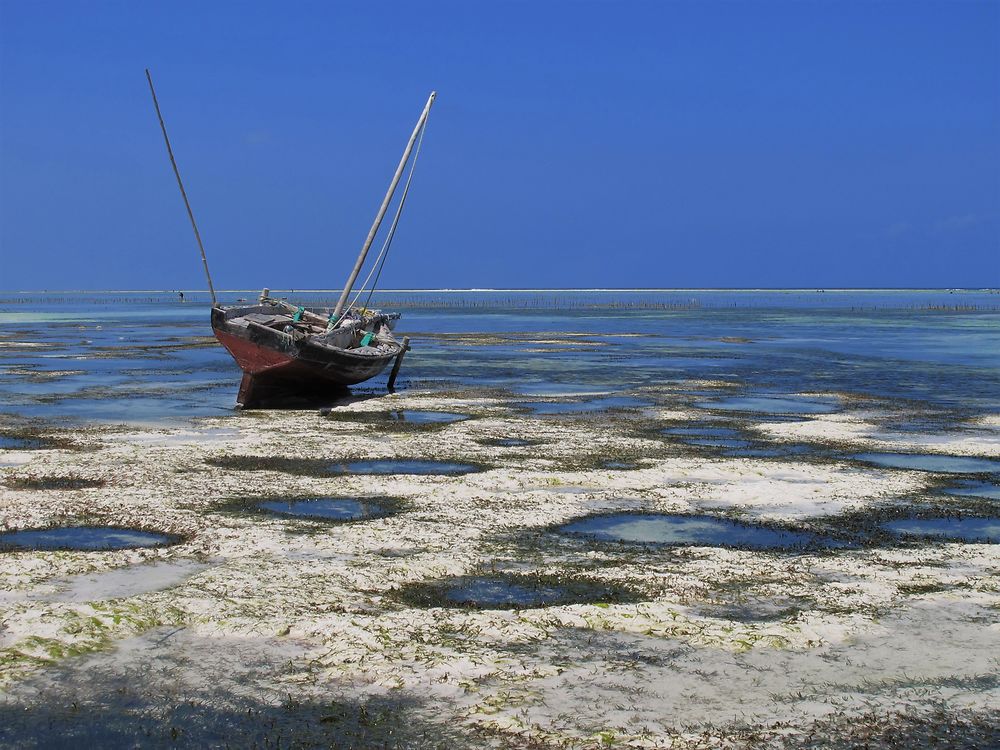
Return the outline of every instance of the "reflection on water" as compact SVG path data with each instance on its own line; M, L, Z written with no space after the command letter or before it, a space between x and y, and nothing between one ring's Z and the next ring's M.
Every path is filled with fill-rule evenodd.
M977 473L1000 472L1000 460L976 457L928 454L874 453L856 453L853 458L884 467L946 473Z
M651 405L648 401L632 397L623 396L621 397L611 397L597 398L585 401L537 402L523 402L515 404L515 406L530 409L534 414L545 415L568 414L582 414L603 411L613 409L633 409Z
M46 529L33 529L0 533L0 549L35 550L77 550L86 551L109 550L161 546L174 543L178 540L170 535L133 529L110 527L77 526Z
M557 602L565 596L565 591L557 587L541 585L531 586L503 578L483 576L484 577L468 577L455 579L443 588L444 597L452 603L477 606L482 608L503 607L535 607Z
M817 447L808 444L788 443L780 443L768 446L754 446L725 450L721 453L727 457L762 458L779 458L801 456L820 453Z
M664 433L669 435L688 436L700 438L735 438L741 433L733 428L712 426L708 425L702 425L700 426L692 426L669 428L665 429Z
M726 448L748 448L752 445L747 441L738 439L720 438L692 438L682 441L688 445L705 447Z
M605 396L609 392L602 390L595 390L593 386L578 384L563 384L549 383L519 385L515 390L520 394L537 397L564 397Z
M422 607L454 607L480 609L515 609L598 602L635 601L638 597L636 592L620 586L582 579L526 574L497 572L488 574L457 576L405 585L396 594L410 605Z
M795 443L780 443L765 445L746 439L743 433L733 428L712 425L708 423L702 423L689 426L669 428L662 431L668 435L679 438L684 444L703 447L718 448L724 457L758 458L787 457L817 453L816 447L807 444Z
M619 514L587 517L558 528L561 533L591 538L602 541L663 545L667 546L688 545L736 547L755 549L786 549L819 544L833 546L837 544L811 533L774 528L720 518L663 514Z
M966 481L955 485L945 490L947 494L959 496L967 496L991 499L1000 500L1000 484L989 482Z
M804 397L800 398L765 396L747 396L729 398L716 401L704 401L696 404L699 408L732 411L758 412L768 414L789 414L793 415L802 414L820 414L831 413L837 410L838 406L835 402L818 400Z
M0 449L20 451L27 450L37 450L46 447L42 441L36 439L19 437L7 435L0 433Z
M455 462L414 459L376 459L357 461L339 464L331 464L329 468L331 473L384 475L461 475L481 471L479 467L473 465Z
M638 462L615 459L609 459L603 461L598 464L599 468L607 470L634 470L639 468L642 466Z
M488 446L510 448L529 447L541 445L543 441L538 440L515 438L485 438L477 440L478 443Z
M467 420L469 416L464 414L445 412L410 410L401 410L388 413L390 420L398 422L403 422L415 424L444 424Z
M385 506L376 501L360 498L316 498L312 499L276 500L259 502L259 507L277 515L345 522L379 517L387 515L388 511Z
M963 517L961 518L923 518L905 519L889 522L882 526L889 531L904 536L924 536L957 541L991 543L1000 543L1000 518L981 518Z

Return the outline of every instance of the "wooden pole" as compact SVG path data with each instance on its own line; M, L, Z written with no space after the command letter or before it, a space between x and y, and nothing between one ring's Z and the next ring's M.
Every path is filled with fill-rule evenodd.
M200 252L213 306L217 306L216 296L209 270L205 253L200 235L174 156L160 109L151 77L150 71L146 68L145 72L153 100L155 109L166 145L171 164L191 223Z
M404 336L401 349L396 358L388 380L387 387L388 391L393 391L396 379L398 375L404 355L410 349L408 336Z
M347 282L337 303L332 316L335 321L339 319L356 280L363 266L364 262L382 221L387 211L395 190L399 182L416 140L427 119L431 107L436 97L436 93L432 91L411 135L387 192L380 207L374 222L368 234Z

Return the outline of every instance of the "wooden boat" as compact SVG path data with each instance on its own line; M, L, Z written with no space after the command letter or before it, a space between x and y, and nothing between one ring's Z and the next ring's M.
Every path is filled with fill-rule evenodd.
M237 408L253 408L278 395L317 396L366 381L378 375L395 359L396 363L389 380L390 390L410 341L405 336L401 343L394 338L393 329L399 314L367 309L356 304L374 275L376 284L398 224L410 185L430 109L437 94L431 93L412 133L378 212L335 307L331 308L308 308L272 298L265 287L256 305L222 306L217 301L200 235L174 157L148 69L146 74L171 163L195 234L212 298L211 324L215 335L244 372L237 397ZM410 170L383 246L370 272L352 301L348 301L408 162Z
M215 336L230 353L244 372L236 400L240 408L251 408L283 394L318 395L363 382L380 374L391 361L404 353L403 345L394 338L392 329L399 315L365 310L351 310L336 327L330 324L335 319L330 308L300 308L268 297L265 291L257 305L232 307L212 306L211 323Z

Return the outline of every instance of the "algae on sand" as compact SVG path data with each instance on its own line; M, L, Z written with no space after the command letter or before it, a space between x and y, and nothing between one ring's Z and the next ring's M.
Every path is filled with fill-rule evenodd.
M392 409L474 413L477 419L440 430L402 431L284 411L240 420L240 433L224 441L135 440L135 433L93 426L76 437L94 451L46 453L30 471L40 476L115 476L102 490L51 491L43 504L31 492L0 485L7 514L21 527L39 527L85 516L184 535L175 547L95 552L17 552L4 556L2 645L17 664L6 671L12 737L50 725L82 740L121 737L117 711L165 742L306 740L335 745L338 737L393 746L586 746L602 731L638 748L667 738L681 748L707 733L735 743L748 726L758 733L781 721L800 733L824 717L828 701L856 713L909 701L922 711L958 696L970 712L995 708L995 691L981 657L999 644L982 622L999 602L988 573L997 563L995 546L934 545L825 549L797 543L842 513L878 509L898 497L947 498L926 496L926 475L793 456L732 459L715 451L665 450L664 425L705 419L684 401L658 394L663 421L637 434L635 415L624 411L579 419L540 418L501 407L494 396L413 394L392 396ZM731 539L691 538L692 546L606 544L549 533L554 526L624 512L687 518L750 534ZM310 499L395 497L408 512L342 525L256 512L260 502L276 502L278 512L309 506ZM95 599L108 572L139 563L183 567L193 560L207 565L160 588L111 587L118 600ZM929 662L920 651L939 625L956 634ZM395 704L385 696L396 696L410 725L394 736L383 721ZM777 533L782 549L754 550L758 532ZM98 649L111 661L67 660L76 649ZM99 721L83 726L69 709L75 701ZM98 675L90 704L80 687L87 672ZM536 447L490 445L511 436L541 443ZM139 630L166 625L152 641L130 641ZM450 463L479 469L468 473L437 474ZM822 696L803 687L803 673L825 687ZM226 429L232 418L207 420L202 429ZM434 472L407 473L411 457ZM385 473L352 471L364 460ZM200 700L194 708L178 697L182 689ZM205 670L218 675L218 685L204 685Z

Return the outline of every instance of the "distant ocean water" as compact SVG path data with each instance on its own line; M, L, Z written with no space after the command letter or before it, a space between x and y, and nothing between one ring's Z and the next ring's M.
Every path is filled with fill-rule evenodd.
M411 336L413 347L403 366L402 387L450 390L458 388L508 389L512 394L576 389L616 393L658 384L705 379L728 381L750 394L774 395L818 391L912 403L914 409L940 414L942 421L1000 412L1000 293L983 290L393 290L376 293L371 304L403 313L397 332ZM212 341L206 293L178 292L106 291L102 292L0 292L0 413L64 424L93 421L134 423L172 421L230 412L240 372L227 353ZM271 292L307 305L332 305L337 291ZM219 298L225 304L256 297L256 291L224 291ZM363 386L363 391L384 389L384 376Z

